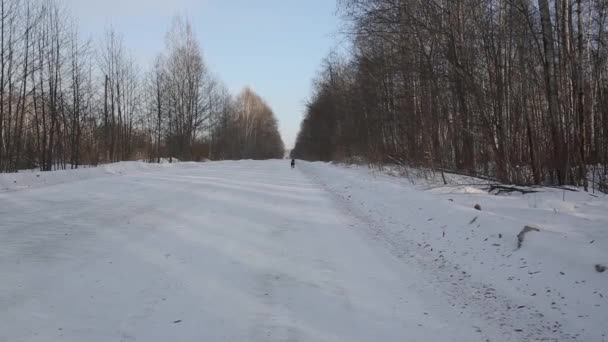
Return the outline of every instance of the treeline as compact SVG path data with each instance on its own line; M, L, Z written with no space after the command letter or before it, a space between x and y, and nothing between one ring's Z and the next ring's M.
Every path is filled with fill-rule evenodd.
M218 79L207 69L197 40L188 21L176 18L165 38L167 46L148 70L142 70L129 52L119 33L111 29L95 43L82 38L75 20L58 0L0 0L0 172L37 168L44 171L59 168L76 168L80 165L96 165L100 163L139 159L160 162L163 158L187 160L242 158L282 158L283 146L272 110L248 88L235 100Z
M222 104L226 107L214 118L212 134L213 148L212 155L216 159L264 159L283 158L284 146L278 130L278 125L271 108L267 103L250 89L246 87L233 102L226 102Z
M410 166L454 171L474 175L490 176L502 181L524 184L574 184L587 186L589 174L597 174L605 179L608 161L608 1L599 0L338 0L339 8L352 49L346 58L332 54L325 63L303 121L293 154L297 158L320 160L339 160L354 157L365 157L369 162L406 164Z

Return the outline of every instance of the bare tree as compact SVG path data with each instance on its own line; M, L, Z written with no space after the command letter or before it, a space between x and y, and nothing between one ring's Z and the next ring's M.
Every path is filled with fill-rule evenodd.
M346 35L352 41L352 50L343 58L330 58L331 63L325 63L309 105L293 154L297 157L326 160L359 157L378 163L406 163L412 166L490 176L506 182L587 185L589 166L600 164L606 169L607 142L606 80L607 54L605 33L607 6L603 0L458 0L450 1L384 0L338 0Z
M158 162L163 158L189 160L214 159L232 157L239 140L236 129L235 104L228 92L208 70L204 62L199 44L188 21L177 17L166 37L166 50L150 68L145 79L141 77L140 70L119 33L112 29L108 30L98 46L94 47L89 40L83 40L69 11L59 0L0 0L0 172L14 171L25 168L38 168L45 171L61 168L77 168L82 164L95 165L99 163L146 158ZM278 134L268 134L267 130L251 126L243 134L256 133L255 143L263 146L278 145ZM268 115L259 117L265 128L276 126L275 119Z

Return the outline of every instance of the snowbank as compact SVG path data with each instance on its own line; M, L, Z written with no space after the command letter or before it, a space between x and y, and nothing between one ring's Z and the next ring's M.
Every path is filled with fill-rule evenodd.
M137 162L123 162L101 165L97 167L90 167L75 169L51 171L49 172L31 171L15 173L0 174L0 192L5 192L36 188L64 183L110 176L128 174L139 172L147 172L160 170L170 168L188 168L197 167L200 163L189 162L169 163L164 162L160 164L147 163L139 161Z
M597 272L596 265L608 265L608 199L605 195L540 188L538 193L523 195L514 194L497 196L482 190L482 186L471 185L461 182L456 186L444 186L412 185L411 179L395 177L361 167L342 168L322 163L312 163L301 166L341 202L347 210L369 224L370 234L389 245L395 254L427 270L426 274L435 274L430 281L449 284L453 305L467 307L479 302L479 307L486 307L486 314L493 317L507 315L501 319L510 322L519 322L520 327L513 327L523 334L534 329L541 329L537 335L546 336L558 331L580 341L599 341L608 339L608 272ZM538 227L540 231L527 232L521 249L517 249L517 236L525 226ZM486 183L478 179L467 183ZM475 204L480 204L481 211L474 209Z

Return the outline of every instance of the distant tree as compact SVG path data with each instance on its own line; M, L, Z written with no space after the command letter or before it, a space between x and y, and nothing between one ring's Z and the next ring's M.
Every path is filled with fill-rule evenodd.
M272 110L261 97L249 88L246 88L232 101L225 97L215 129L215 134L221 144L216 147L216 153L222 156L222 159L270 159L283 157L284 147L278 128L277 121Z

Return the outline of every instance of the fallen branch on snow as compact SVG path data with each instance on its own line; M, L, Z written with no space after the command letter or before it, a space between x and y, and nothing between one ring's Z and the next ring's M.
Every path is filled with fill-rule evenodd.
M526 233L533 231L540 232L540 229L533 227L529 226L525 226L523 230L517 235L518 241L518 245L517 249L520 249L522 246L524 239Z
M497 184L492 184L487 189L489 193L496 191L496 195L501 195L499 194L506 193L519 192L523 194L537 193L538 191L532 189L514 186L510 186Z

